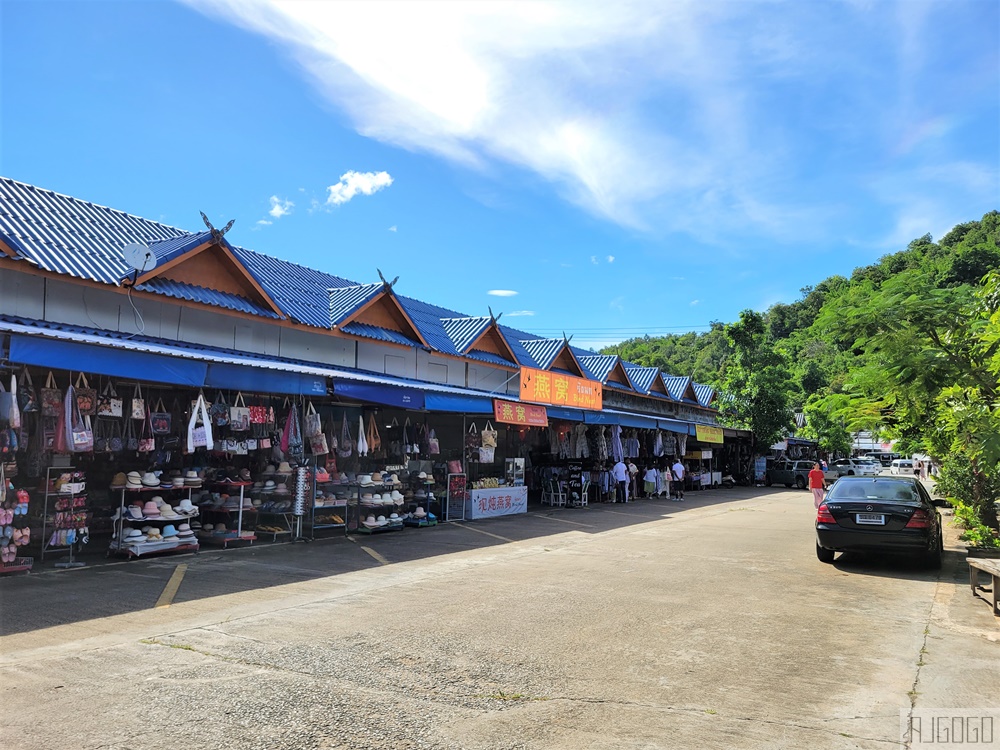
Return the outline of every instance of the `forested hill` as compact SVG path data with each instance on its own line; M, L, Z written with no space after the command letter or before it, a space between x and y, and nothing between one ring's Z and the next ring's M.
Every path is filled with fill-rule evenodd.
M976 221L956 226L936 243L929 234L912 241L906 249L883 257L877 263L855 269L849 278L835 275L802 290L802 298L789 304L777 303L763 314L767 335L778 351L785 356L789 372L788 404L796 410L802 409L810 396L842 392L850 372L860 365L857 338L879 327L869 318L876 311L893 313L884 306L889 297L907 293L931 299L930 291L939 289L946 298L958 298L979 285L985 273L1000 267L1000 212L992 211ZM614 353L636 364L659 367L672 374L692 376L696 381L722 387L730 351L723 324L716 321L708 332L637 338L603 349L601 353Z

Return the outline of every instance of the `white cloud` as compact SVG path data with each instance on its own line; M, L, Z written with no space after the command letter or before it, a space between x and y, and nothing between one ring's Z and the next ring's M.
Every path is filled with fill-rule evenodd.
M411 151L428 153L489 175L496 164L513 165L540 176L564 198L595 215L628 227L693 234L703 241L722 243L751 231L788 241L822 233L837 234L845 219L835 211L858 194L857 176L847 166L837 169L838 157L870 141L878 154L901 142L900 123L916 123L932 109L918 93L943 82L927 76L936 16L955 13L947 3L788 3L708 3L689 0L502 2L287 2L283 0L185 0L188 4L267 37L290 53L317 90L364 136ZM978 58L950 74L957 98L995 89L991 66ZM829 154L831 168L802 178L803 167L818 153ZM346 184L329 195L333 206L353 197ZM800 121L802 106L816 109L807 126ZM984 163L995 164L995 153L979 148ZM885 53L885 40L895 40L897 55ZM928 133L948 133L940 121ZM933 202L939 194L923 191L920 197Z
M256 223L260 226L268 226L273 224L273 222L269 220L263 219L256 221Z
M510 297L515 296L519 293L513 290L495 289L487 292L488 295L502 297Z
M597 256L590 256L590 260L593 265L598 265L599 263Z
M517 310L506 313L508 317L513 317L534 316L536 312L529 310Z
M610 265L611 264L615 261L615 256L613 255L608 255L607 257L607 261Z
M280 218L291 213L291 211L295 204L288 200L284 200L275 195L273 195L269 198L271 207L268 214L276 219Z
M691 299L690 306L697 306L699 303L700 305L700 300L696 299L692 300Z
M398 229L396 225L394 225L388 228L389 233L390 232L392 232L394 233L398 231Z
M357 195L371 195L393 184L393 178L385 171L360 173L353 171L349 171L342 175L338 183L327 188L329 193L326 203L331 206L341 205L348 202Z

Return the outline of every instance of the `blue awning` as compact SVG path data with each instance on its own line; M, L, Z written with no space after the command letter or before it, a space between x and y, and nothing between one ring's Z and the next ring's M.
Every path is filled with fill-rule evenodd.
M430 411L452 412L474 414L494 414L492 397L467 395L426 393L424 397L425 408Z
M689 424L685 422L675 420L657 419L657 426L661 429L682 434L689 434Z
M657 420L652 417L625 412L618 412L619 422L622 426L649 429L657 429Z
M334 393L339 396L403 408L420 410L424 409L424 395L420 390L374 383L355 382L337 379L334 383Z
M201 388L205 385L208 363L151 353L33 336L11 335L10 358L12 362L49 368L76 371L146 381Z
M617 415L606 411L586 411L584 414L584 422L588 424L619 424L618 417Z
M546 411L549 419L555 419L567 421L583 422L585 420L584 411L569 408L554 406L547 406Z
M265 393L279 393L295 395L327 396L327 382L324 376L267 368L228 364L213 364L209 365L205 382L205 386Z

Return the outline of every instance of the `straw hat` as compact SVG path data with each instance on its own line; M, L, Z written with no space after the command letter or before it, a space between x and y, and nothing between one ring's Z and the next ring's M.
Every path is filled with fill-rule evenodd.
M376 484L381 484L383 481L382 473L378 472L374 472L371 476L371 481Z
M118 472L114 477L110 486L115 489L119 489L126 486L127 482L127 478L125 472Z
M177 519L182 517L181 515L177 514L169 504L164 503L159 509L161 517L167 519Z
M127 474L126 481L126 487L132 489L140 489L143 487L142 480L142 475L137 471L132 471Z
M278 474L292 474L292 469L288 461L281 461L275 473Z

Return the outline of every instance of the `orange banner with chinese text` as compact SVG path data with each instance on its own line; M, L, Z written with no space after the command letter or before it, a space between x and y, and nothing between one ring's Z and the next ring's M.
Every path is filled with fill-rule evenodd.
M563 374L522 367L520 374L520 400L525 401L592 410L602 410L602 383Z
M543 427L549 425L545 407L529 404L524 404L494 399L494 412L495 422L524 426Z

